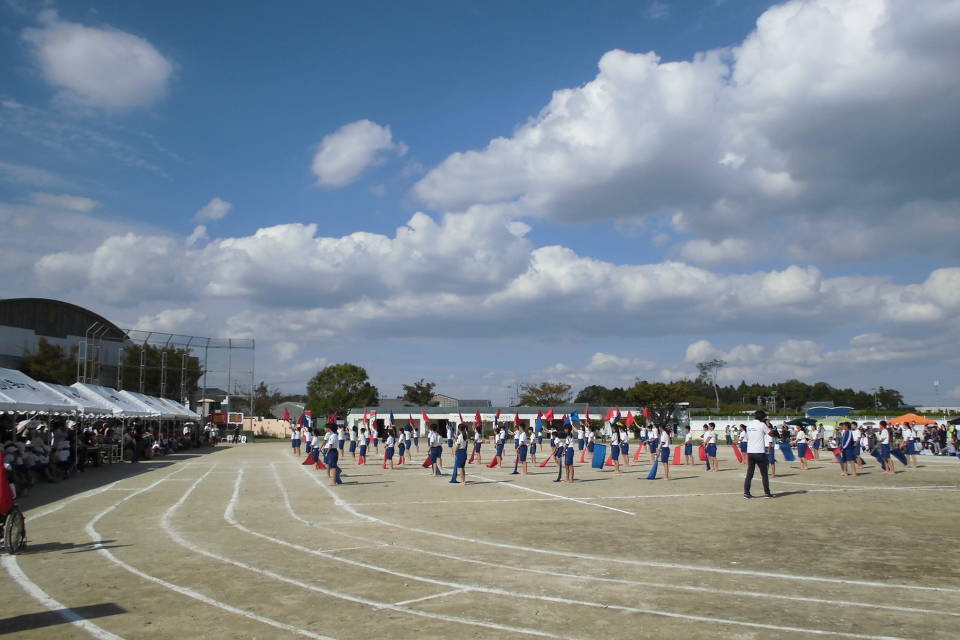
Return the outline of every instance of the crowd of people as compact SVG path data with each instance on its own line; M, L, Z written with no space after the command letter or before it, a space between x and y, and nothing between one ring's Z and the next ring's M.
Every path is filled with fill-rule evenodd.
M162 427L134 421L126 424L116 420L82 423L60 416L45 418L34 417L18 421L12 420L12 416L3 416L10 419L0 424L0 439L3 449L3 459L9 481L17 496L25 496L39 481L58 482L84 472L89 468L128 460L132 463L200 445L216 444L217 439L208 429L200 439L191 425Z
M721 439L733 449L739 465L747 467L744 497L751 497L749 482L756 468L760 468L766 496L770 497L766 474L776 477L777 455L789 462L799 461L799 470L809 470L809 461L823 460L822 456L838 464L841 475L855 476L865 467L864 455L873 456L886 474L896 474L895 458L906 468L917 467L917 454L956 455L960 448L958 428L948 424L927 426L910 423L899 424L842 422L829 435L822 424L774 424L759 410L748 424L718 426L707 422L699 433L673 425L627 425L618 419L599 427L582 420L559 425L538 421L532 426L495 423L492 434L486 435L481 424L431 424L426 435L426 455L422 464L434 476L444 475L444 444L453 457L450 482L466 484L466 464L483 464L484 444L493 445L493 455L487 467L503 467L506 443L513 441L515 474L528 474L530 464L554 462L558 469L557 482L574 482L576 460L583 464L603 443L606 466L610 466L615 474L645 458L651 465L650 480L660 475L669 481L671 465L695 465L694 452L710 473L721 470L716 451ZM323 429L291 426L290 436L293 453L300 456L302 447L310 461L326 468L332 484L342 484L341 456L348 455L359 464L365 464L368 451L383 448L383 469L392 469L413 461L414 452L419 455L421 435L412 422L399 426L357 422L351 427L329 424ZM631 458L632 440L637 448Z

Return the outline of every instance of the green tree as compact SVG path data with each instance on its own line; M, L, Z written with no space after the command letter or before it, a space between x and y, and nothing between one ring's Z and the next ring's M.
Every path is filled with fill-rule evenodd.
M122 386L124 390L141 392L147 395L180 398L182 388L186 396L191 396L197 391L199 382L204 372L198 357L191 355L189 350L170 346L158 346L144 344L126 346L123 351L122 366ZM140 384L141 372L143 377L143 388ZM143 363L141 370L141 354Z
M570 384L559 382L543 382L537 385L529 383L520 384L520 393L518 401L521 406L552 406L568 404L572 397Z
M584 403L596 406L609 406L620 405L629 403L626 392L622 387L607 388L601 385L589 385L581 390L577 395L574 402L579 403Z
M436 385L434 382L426 382L422 377L419 381L415 382L411 385L406 384L402 385L404 392L402 398L407 401L417 406L425 407L426 406L436 406L438 403L433 400L434 396L434 389Z
M657 424L665 424L675 422L680 403L685 402L688 394L688 382L684 380L666 383L652 383L638 379L634 386L627 390L631 402L646 407L650 413L650 421Z
M720 402L718 385L717 384L717 377L719 370L723 368L727 363L721 359L714 359L696 364L699 374L695 381L708 384L713 387L715 398L716 407L719 411Z
M70 385L77 381L77 360L74 352L67 354L61 346L52 344L40 337L38 343L36 351L26 354L23 359L22 371L26 374L37 381L66 385Z
M333 413L343 416L350 407L377 406L379 394L376 387L370 384L366 370L362 367L349 363L342 363L327 366L316 374L307 384L307 396L306 405L317 419Z

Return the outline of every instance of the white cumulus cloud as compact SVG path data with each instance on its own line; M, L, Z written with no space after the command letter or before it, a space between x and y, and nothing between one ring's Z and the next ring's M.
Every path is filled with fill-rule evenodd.
M232 208L232 204L218 197L214 197L195 214L194 219L198 222L202 222L219 220L223 218L229 213Z
M98 28L60 20L54 12L44 12L41 17L42 27L25 29L22 36L31 46L46 80L61 91L66 99L88 106L115 109L125 109L152 104L164 96L175 68L173 63L159 52L150 42L138 36L108 27Z
M319 144L312 163L312 171L316 177L318 185L328 187L340 187L355 181L367 168L380 162L386 153L405 154L406 146L394 141L389 127L380 125L369 120L364 119L346 124L336 131L324 137Z
M758 19L756 29L738 46L698 53L689 60L665 61L654 52L609 51L600 59L597 77L579 87L557 90L539 113L507 136L493 139L484 148L453 153L416 183L413 192L431 207L458 211L478 203L516 202L528 212L561 220L634 219L674 216L690 234L713 239L736 234L764 239L777 230L782 250L796 257L812 250L844 259L869 257L882 249L914 247L950 252L960 231L960 161L951 150L960 131L954 108L960 101L960 75L954 72L960 49L960 3L937 0L793 0L770 8ZM724 261L744 248L741 239L687 244L681 256L704 263Z

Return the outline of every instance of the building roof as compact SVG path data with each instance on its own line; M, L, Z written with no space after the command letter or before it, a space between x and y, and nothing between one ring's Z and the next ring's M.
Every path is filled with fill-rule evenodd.
M99 338L110 340L124 341L127 337L124 331L102 316L89 310L67 302L41 298L13 298L0 300L0 325L14 327L34 331L36 335L54 338L65 338L69 335L83 337L94 324L99 324L104 332Z

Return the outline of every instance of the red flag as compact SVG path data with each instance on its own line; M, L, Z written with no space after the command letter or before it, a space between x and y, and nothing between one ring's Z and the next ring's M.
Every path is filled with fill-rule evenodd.
M552 408L547 411L547 413L543 416L545 420L550 421L554 420L554 409Z
M808 446L805 453L804 458L804 459L808 460L812 460L816 458L815 457L813 453L812 448Z
M329 425L335 425L336 423L336 413L332 414L331 414L327 417L326 424Z
M408 425L412 426L410 427L414 426L414 421L413 423L412 415L408 413Z
M499 408L496 412L495 417L495 421L498 421L501 415L501 411Z
M430 421L430 419L424 411L422 411L421 414L421 418L423 422L424 426L428 425Z
M650 416L650 412L648 408L644 406L643 411L643 417L646 421Z
M589 423L591 419L589 413L589 408L587 408L585 412L585 420Z
M366 410L365 409L362 420L364 424L365 425L369 425L368 416L368 411Z
M543 413L540 411L538 411L536 418L539 419L543 418Z
M316 460L316 459L312 450L310 453L303 463L300 463L304 466L307 466L315 464Z
M743 453L741 451L738 445L734 444L732 448L737 459L738 463L742 463L744 459Z
M285 408L283 412L283 420L289 422L290 420L290 416L289 412L287 408Z
M465 422L463 416L462 417L462 412L458 412L459 419L459 423L457 424L461 424Z
M474 422L475 426L480 427L482 423L481 415L479 411L476 411L474 419Z
M521 420L518 413L515 413L514 420L513 418L514 427L516 427L520 424L520 420Z
M0 513L5 514L11 511L14 505L14 500L13 491L9 483L4 463L3 452L0 450Z
M626 426L629 427L635 424L635 419L631 411L628 411L628 413L626 419Z
M612 408L609 408L606 414L605 413L604 421L608 422L613 420L615 415L614 407L610 407Z

